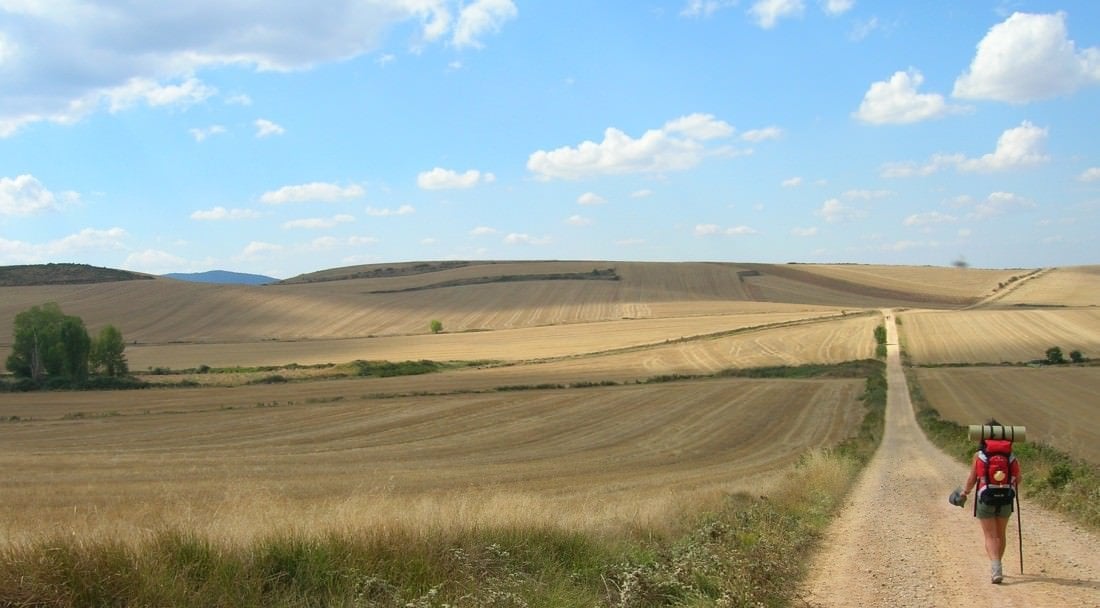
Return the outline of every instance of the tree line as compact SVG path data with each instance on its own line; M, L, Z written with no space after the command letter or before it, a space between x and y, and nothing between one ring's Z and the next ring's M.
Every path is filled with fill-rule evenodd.
M45 383L79 385L93 375L114 378L129 376L123 336L114 325L106 325L94 338L89 335L83 320L79 316L66 315L57 303L50 302L26 310L16 315L14 322L12 351L6 361L6 369L18 378L28 380L39 386Z

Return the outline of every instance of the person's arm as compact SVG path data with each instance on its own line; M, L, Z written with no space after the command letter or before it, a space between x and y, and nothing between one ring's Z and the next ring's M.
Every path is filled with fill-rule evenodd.
M963 496L967 496L975 486L977 482L976 466L972 463L968 477L963 487L962 492ZM978 458L975 455L975 460Z
M1019 462L1017 459L1013 459L1010 467L1010 471L1013 482L1014 487L1018 489L1021 479L1021 471Z

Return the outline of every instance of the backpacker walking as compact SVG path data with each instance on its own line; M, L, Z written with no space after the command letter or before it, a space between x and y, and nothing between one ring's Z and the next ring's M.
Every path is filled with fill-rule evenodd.
M991 562L991 583L1000 584L1004 578L1002 560L1006 547L1006 528L1013 511L1013 502L1016 496L1021 476L1019 463L1012 453L1012 440L1003 438L997 439L987 438L980 441L968 478L962 488L961 494L965 497L975 488L974 513L978 519L983 532L986 552ZM1000 426L996 420L990 420L987 425Z

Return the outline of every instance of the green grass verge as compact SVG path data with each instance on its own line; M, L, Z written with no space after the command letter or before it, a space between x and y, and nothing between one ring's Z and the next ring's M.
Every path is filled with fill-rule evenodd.
M1020 459L1022 480L1021 494L1046 507L1064 514L1094 530L1100 530L1100 466L1078 459L1044 442L1017 442L1013 447L1014 454ZM908 374L908 383L918 422L930 440L952 457L966 464L971 463L977 446L968 439L968 427L942 419L939 413L927 400L913 374Z
M768 496L732 494L716 507L661 530L637 529L621 537L541 527L441 530L379 530L315 536L277 533L244 546L234 546L180 530L163 530L132 544L61 537L0 549L0 606L121 606L432 607L455 606L529 607L790 606L800 601L798 589L814 547L881 438L886 397L883 363L874 361L820 368L817 373L850 378L856 369L866 369L865 418L857 434L833 449L808 453Z

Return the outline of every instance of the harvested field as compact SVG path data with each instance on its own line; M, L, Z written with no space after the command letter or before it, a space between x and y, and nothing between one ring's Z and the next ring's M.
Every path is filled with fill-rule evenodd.
M784 311L607 321L477 332L427 334L320 340L273 341L260 344L247 342L134 345L126 350L134 371L158 367L177 369L193 368L203 364L216 367L284 365L292 362L304 365L347 362L359 359L399 361L428 359L438 361L478 360L517 361L584 355L588 353L644 346L675 340L822 318L840 318L839 312L817 310L813 311Z
M899 314L902 324L899 328L903 348L915 364L1024 362L1043 359L1047 348L1058 346L1067 354L1077 349L1087 357L1100 357L1100 308L1047 308L1043 309L946 311L912 311Z
M1022 282L1019 286L1009 290L1003 297L996 300L997 305L1026 306L1100 306L1100 266L1081 266L1066 268L1055 268Z
M918 369L913 371L929 404L940 412L943 418L962 424L978 424L994 416L999 422L1028 426L1028 440L1045 442L1072 455L1100 465L1100 425L1096 424L1097 397L1100 393L1100 368L1086 367L1001 368L997 367Z
M0 539L9 543L69 531L83 538L136 539L149 530L174 525L232 543L281 529L346 531L381 525L424 527L527 523L603 530L663 521L701 497L735 489L759 491L773 475L809 449L832 444L852 433L862 416L862 380L709 380L663 384L371 400L353 395L326 403L281 402L276 406L229 409L207 407L170 413L146 406L147 390L117 395L116 409L108 415L71 416L51 404L41 404L37 420L1 424L0 465L3 469ZM193 391L229 397L236 389L202 389ZM294 397L294 386L283 387L285 400Z

